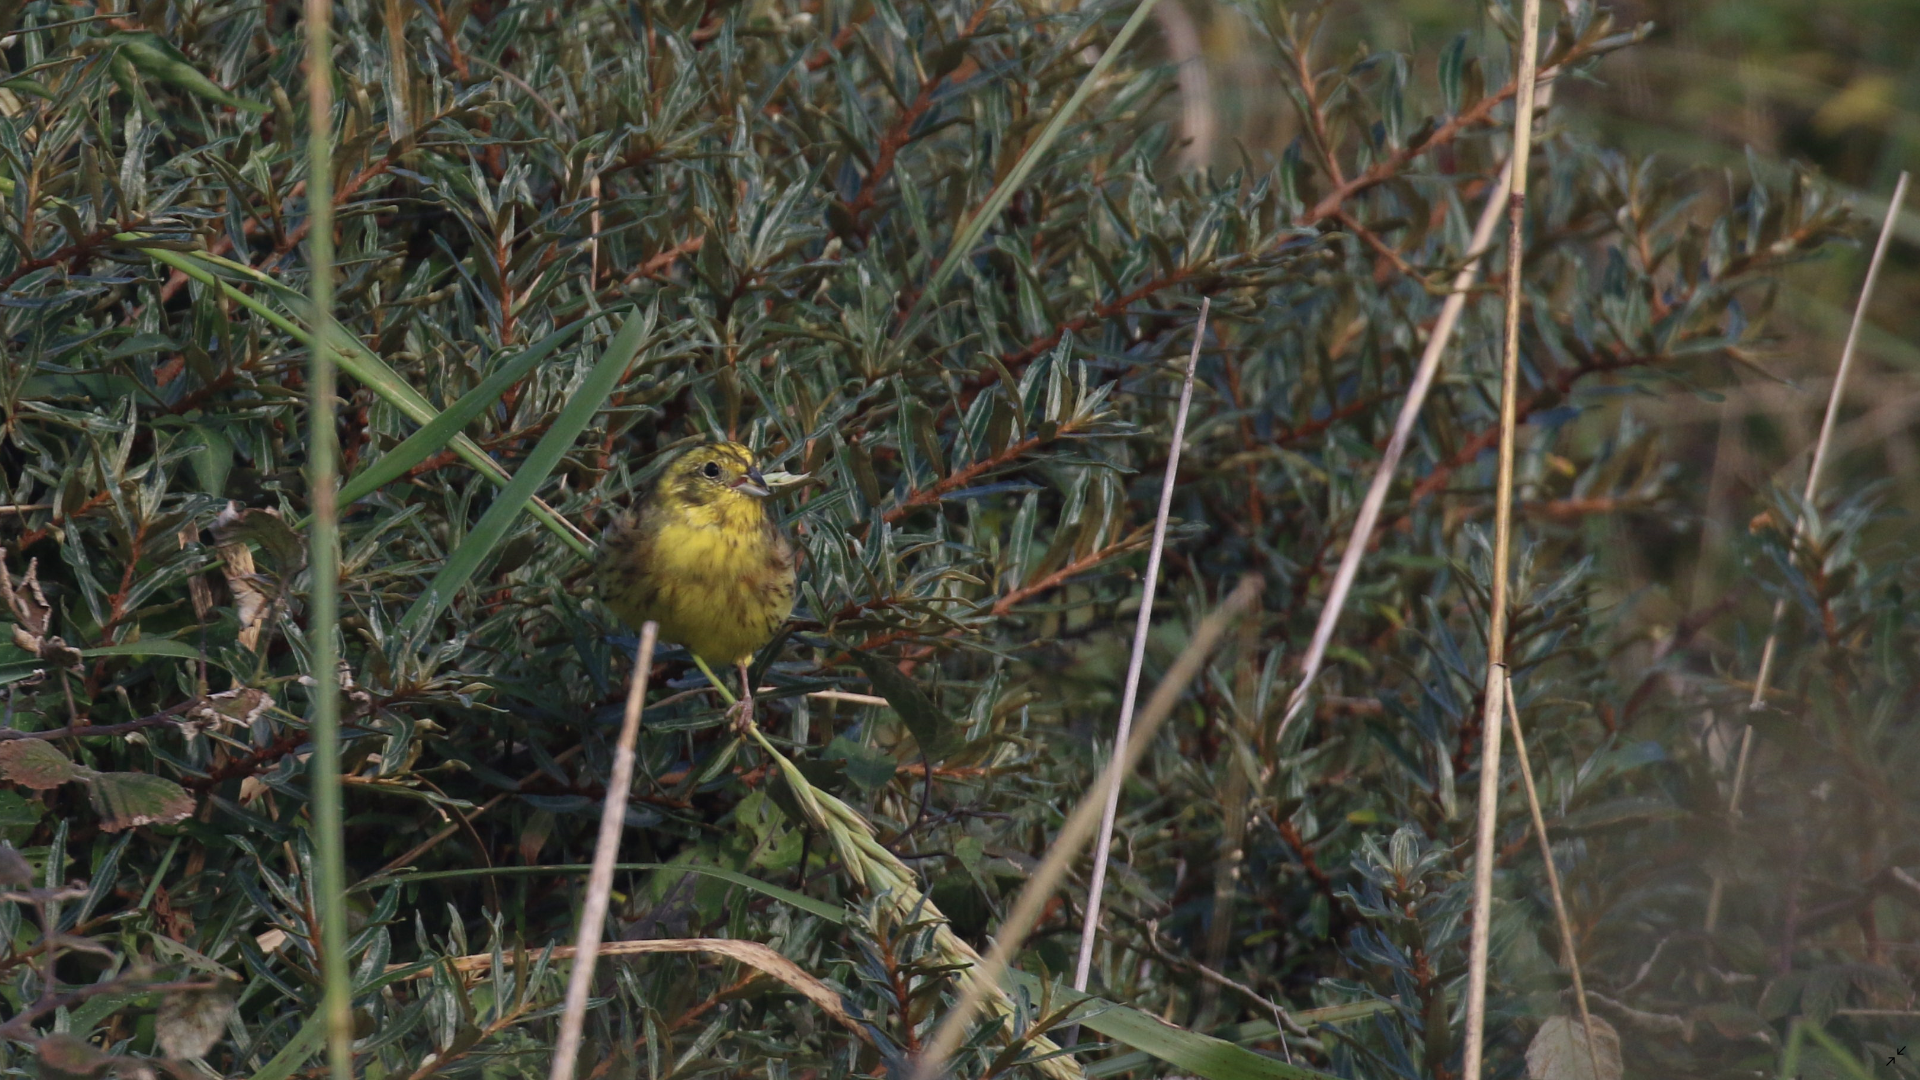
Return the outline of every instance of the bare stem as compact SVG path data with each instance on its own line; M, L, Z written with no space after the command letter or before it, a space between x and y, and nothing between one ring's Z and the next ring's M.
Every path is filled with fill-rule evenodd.
M617 740L585 902L583 906L559 1034L550 1071L550 1080L571 1080L581 1042L586 1009L611 892L634 767L636 741L658 629L656 622L643 623L627 696L622 726Z
M1833 436L1861 330L1907 191L1911 175L1904 171L1899 175L1860 293L1831 388L1823 422L1814 447L1802 499L1804 506L1810 509L1818 493L1819 483ZM1770 684L1786 602L1782 597L1774 605L1748 711L1762 709ZM1743 727L1734 780L1729 798L1728 818L1737 823L1740 802L1748 770L1753 734L1751 724ZM1709 934L1716 928L1724 891L1724 873L1714 874L1704 925ZM1796 547L1805 535L1808 520L1804 512L1795 525L1793 536Z
M1540 13L1538 0L1523 0L1517 62L1517 86L1511 171L1499 452L1487 644L1488 667L1483 692L1483 748L1480 774L1463 1075L1464 1080L1480 1080L1483 1055L1492 897L1492 870L1497 853L1495 839L1498 803L1503 701L1507 668L1505 647L1511 553L1520 312L1524 253L1524 221L1534 110Z
M1595 1080L1603 1076L1599 1062L1594 1029L1572 927L1537 792L1510 678L1505 679L1503 693L1506 710L1515 742L1515 750L1531 815L1542 856L1563 950L1564 961L1571 975Z
M1115 758L1128 746L1148 638L1164 546L1199 355L1210 310L1210 299L1204 299L1196 327L1177 411L1150 550L1115 740ZM1083 993L1088 985L1120 792L1120 777L1116 774L1104 792L1104 811L1101 817L1073 987Z

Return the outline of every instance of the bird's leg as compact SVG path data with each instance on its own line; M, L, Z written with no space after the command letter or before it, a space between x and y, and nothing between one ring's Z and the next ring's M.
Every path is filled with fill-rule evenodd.
M734 719L735 725L743 730L753 719L753 689L749 679L750 673L748 663L741 661L736 664L740 679L741 693L734 710L737 714Z

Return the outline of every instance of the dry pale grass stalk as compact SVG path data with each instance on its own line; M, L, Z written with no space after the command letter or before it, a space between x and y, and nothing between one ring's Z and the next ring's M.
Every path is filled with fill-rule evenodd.
M1508 587L1512 542L1512 513L1517 405L1519 330L1524 249L1524 220L1534 113L1540 7L1538 0L1523 0L1518 50L1509 218L1499 452L1487 640L1488 667L1483 692L1482 753L1478 808L1463 1080L1481 1080L1492 900L1492 870L1497 851L1495 842L1506 665Z
M1177 1L1155 5L1153 15L1170 58L1174 63L1182 113L1180 132L1186 144L1181 153L1181 166L1188 169L1203 169L1211 161L1218 125L1203 41L1193 16Z
M1097 796L1117 787L1137 763L1193 678L1197 676L1232 622L1254 604L1261 592L1262 580L1256 576L1243 579L1233 592L1195 628L1192 638L1155 689L1130 740L1110 760L1095 791L1088 794L1066 820L1044 859L1031 875L1003 921L986 959L964 974L961 993L927 1043L913 1074L913 1080L932 1080L964 1038L967 1025L977 1007L999 991L999 981L1094 829L1105 801Z
M1832 385L1825 414L1812 454L1801 501L1810 509L1818 493L1821 475L1829 452L1867 310L1907 192L1910 175L1904 171L1899 175L1860 293ZM1774 606L1749 705L1750 712L1762 709L1769 688L1786 601L1782 596ZM1743 729L1728 809L1729 820L1737 822L1752 747L1753 729L1749 723ZM1704 925L1708 933L1715 931L1723 898L1725 879L1723 872L1714 873ZM1795 524L1793 539L1796 548L1805 535L1807 519L1804 515Z
M576 963L574 981L578 981L578 972L591 969L598 957L605 957L675 953L702 953L724 957L745 964L781 982L811 1001L864 1041L872 1042L872 1033L848 1011L842 998L832 988L771 947L763 943L736 939L695 938L623 941L598 945L585 964ZM528 962L577 959L582 953L575 947L559 947L543 953L480 953L451 958L443 963L458 972L469 973L486 970L497 960L511 966L524 959ZM423 970L409 977L424 978L432 972ZM412 965L390 965L388 970L399 970Z
M642 626L621 728L617 739L610 777L574 953L577 960L571 973L550 1073L550 1080L571 1080L582 1037L584 1018L606 917L634 767L634 751L658 629L651 620Z
M1400 462L1480 270L1482 259L1507 208L1512 178L1511 161L1495 181L1468 243L1466 260L1455 275L1396 419L1394 428L1365 495L1302 663L1300 680L1293 691L1273 742L1277 746L1304 707L1311 687L1322 668L1331 639L1366 552ZM1542 106L1551 97L1550 81L1541 90Z
M1152 538L1114 745L1116 757L1128 744L1151 622L1165 540L1192 395L1197 364L1210 311L1210 298L1203 301L1196 327L1177 410ZM1104 792L1104 809L1100 822L1073 986L1076 991L1085 991L1089 979L1120 792L1120 779L1116 774Z
M1598 1046L1573 931L1539 799L1510 678L1503 679L1503 694L1527 801L1541 851L1557 924L1563 947L1564 959L1571 975L1578 1010L1586 1037L1588 1052L1596 1080L1602 1076Z

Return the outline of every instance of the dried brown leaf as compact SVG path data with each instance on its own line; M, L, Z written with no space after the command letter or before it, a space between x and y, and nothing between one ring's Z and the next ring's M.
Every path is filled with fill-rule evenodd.
M50 790L79 778L79 771L63 752L41 739L25 738L0 742L0 779L34 790Z
M94 809L104 817L100 827L106 832L117 832L143 825L170 824L189 817L197 807L194 797L173 781L148 774L124 772L96 772L86 776Z

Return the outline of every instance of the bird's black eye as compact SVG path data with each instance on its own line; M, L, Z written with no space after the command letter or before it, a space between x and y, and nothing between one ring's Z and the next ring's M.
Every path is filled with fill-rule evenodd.
M718 463L709 461L704 467L703 471L705 476L710 479L719 479L721 475L721 470Z

